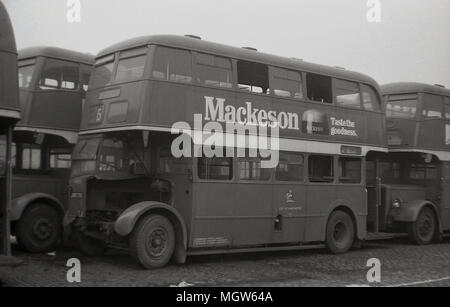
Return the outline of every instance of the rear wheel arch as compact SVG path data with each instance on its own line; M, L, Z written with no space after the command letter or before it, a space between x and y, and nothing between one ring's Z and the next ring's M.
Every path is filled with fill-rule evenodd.
M353 224L355 228L355 239L359 238L358 237L359 231L358 227L359 228L355 212L348 206L344 205L340 205L335 207L330 211L326 217L325 223L323 228L324 234L325 236L328 223L331 217L334 213L338 211L342 211L346 213L351 217ZM358 239L362 239L364 238L360 238Z

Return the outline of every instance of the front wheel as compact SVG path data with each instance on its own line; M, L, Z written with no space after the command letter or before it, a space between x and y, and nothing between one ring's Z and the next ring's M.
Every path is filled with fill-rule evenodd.
M174 252L176 239L173 225L166 217L159 215L150 215L141 219L130 237L130 249L133 259L147 269L151 269L164 267L170 260Z
M330 217L327 225L326 234L326 244L327 248L331 253L336 254L340 254L348 252L352 247L354 243L355 239L355 227L352 219L346 212L340 211L335 211Z
M41 253L54 251L61 239L62 235L62 220L61 215L58 210L48 204L40 203L36 203L27 208L16 225L16 235L19 246L31 253Z
M436 217L432 209L426 207L421 210L418 217L416 222L409 223L407 229L408 227L408 233L411 240L414 244L421 245L427 245L432 243L436 236L437 228L437 222Z

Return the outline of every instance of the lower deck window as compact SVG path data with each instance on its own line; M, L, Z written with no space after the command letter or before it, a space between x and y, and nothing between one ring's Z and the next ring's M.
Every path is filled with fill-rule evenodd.
M326 156L313 155L309 157L309 178L310 182L317 183L330 183L334 181L334 162L333 157Z
M49 157L49 165L51 169L70 169L71 167L71 154L60 150L50 150Z
M233 177L233 158L200 158L198 161L198 178L206 180L231 180Z
M247 181L267 181L270 179L271 175L271 170L269 169L265 169L261 167L261 160L259 159L248 159L240 162L240 180Z
M339 169L340 173L339 182L344 183L358 184L361 183L362 175L361 160L356 158L340 158L339 161Z
M302 154L290 153L280 153L280 161L278 166L276 170L276 180L284 182L298 182L303 181L304 177L304 157Z
M42 151L40 147L41 146L35 145L25 144L23 145L22 146L22 158L21 169L26 170L40 170L42 167Z

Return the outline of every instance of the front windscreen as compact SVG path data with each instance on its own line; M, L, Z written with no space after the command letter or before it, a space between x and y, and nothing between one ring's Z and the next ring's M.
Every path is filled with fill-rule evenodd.
M114 81L117 82L139 80L143 78L147 59L147 53L148 47L140 48L122 51L117 54L114 54L103 57L97 59L93 75L91 87L94 88L101 88ZM118 61L115 60L118 55Z
M103 87L107 84L112 81L113 71L114 71L115 57L114 55L111 55L98 59L95 65L95 67L92 78L92 83L90 87L93 88L99 88Z
M35 60L29 60L27 61L20 61L19 64L18 76L19 80L19 88L23 89L27 89L31 87L32 85L32 80L35 68Z
M141 133L132 133L128 134L106 135L100 138L86 139L81 139L74 150L73 156L72 177L83 175L95 175L102 178L107 178L128 177L142 174L147 172L149 160L148 156L150 152L143 144Z
M415 119L417 115L418 105L418 95L393 95L389 97L386 106L386 116L389 118L411 119Z

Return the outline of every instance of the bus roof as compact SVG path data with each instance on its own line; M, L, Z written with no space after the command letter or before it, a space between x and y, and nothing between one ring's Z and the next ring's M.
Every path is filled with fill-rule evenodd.
M314 73L327 75L333 77L356 81L372 85L378 89L378 84L374 79L366 75L359 73L350 71L340 68L310 63L297 59L277 56L243 48L239 48L189 37L174 35L154 35L135 38L118 43L99 52L98 57L102 57L119 51L126 50L153 44L192 50L220 55L227 57L256 62Z
M400 82L387 84L381 86L382 93L385 95L406 94L413 93L424 93L435 94L443 96L447 96L450 97L450 89L448 89L438 85L433 85L421 83L409 82Z
M0 0L0 61L1 65L0 78L0 123L1 125L5 123L4 118L12 119L16 120L20 118L20 109L18 95L18 83L17 74L17 51L13 28L7 11L3 3Z
M17 53L16 45L13 28L7 11L3 3L0 1L0 30L1 28L0 35L0 51L13 53Z
M55 47L45 47L40 46L36 47L32 47L23 49L19 51L19 60L23 60L29 58L40 57L38 56L54 58L74 62L81 63L89 65L93 65L95 58L94 56L90 54L73 51Z

